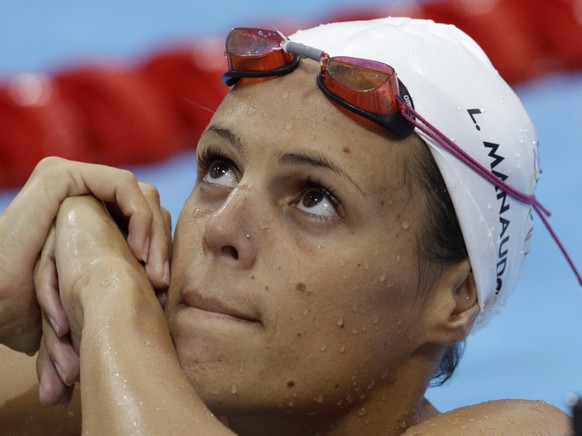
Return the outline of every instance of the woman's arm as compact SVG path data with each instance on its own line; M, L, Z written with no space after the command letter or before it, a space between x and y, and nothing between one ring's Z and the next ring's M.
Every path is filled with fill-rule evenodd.
M571 435L573 430L571 420L565 413L550 405L541 401L521 400L497 400L464 407L434 416L408 429L403 435L435 435L460 436L476 434L489 434L526 435L532 434L564 436Z
M167 328L163 311L141 266L135 259L114 222L98 202L88 197L68 199L63 203L57 219L55 250L61 295L72 328L73 342L80 348L83 430L98 434L125 434L129 433L168 434L231 434L211 413L197 396L182 371Z

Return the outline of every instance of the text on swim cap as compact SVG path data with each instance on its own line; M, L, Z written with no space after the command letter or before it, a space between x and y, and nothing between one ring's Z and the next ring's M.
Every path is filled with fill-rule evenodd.
M508 231L511 223L510 219L506 218L506 214L510 209L510 204L507 200L507 193L495 185L496 197L499 203L499 220L501 227L499 238L500 241L497 256L498 260L496 266L496 272L497 280L495 293L498 295L503 285L503 276L506 269L509 250L508 246L510 239L510 235ZM488 156L492 158L490 165L490 169L495 176L504 181L509 177L495 169L505 158L501 155L497 153L500 146L500 144L484 141L483 143L484 147L489 149ZM477 122L475 116L482 113L480 109L468 109L467 111L477 130L480 132L481 128Z

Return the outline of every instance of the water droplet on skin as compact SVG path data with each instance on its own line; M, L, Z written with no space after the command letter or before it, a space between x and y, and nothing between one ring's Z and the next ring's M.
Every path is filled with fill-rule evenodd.
M291 120L286 123L285 128L287 130L291 130L293 127L293 120Z
M326 346L322 346L320 349L320 351L324 352L325 351L329 348Z
M338 262L341 266L345 266L345 259L341 258L338 258Z
M367 414L367 412L365 408L360 408L357 413L358 416L361 417L366 416Z
M353 329L352 331L352 335L353 333L354 335L360 333L355 329Z
M340 351L340 353L346 352L345 351L346 348L345 345L342 345L342 346L339 351Z
M323 401L323 397L324 396L320 395L316 398L316 400L318 403L322 403Z
M379 277L379 280L380 282L384 282L386 280L386 276L385 274L381 274Z
M405 230L409 228L410 227L410 223L406 220L403 220L401 223L401 228Z
M343 328L344 326L344 322L343 318L339 318L341 319L338 319L337 323L336 323L338 327Z
M305 308L303 312L304 316L307 316L309 313L309 309L307 308Z
M257 107L256 106L252 106L248 108L247 113L250 116L254 115L257 111Z
M236 394L237 392L237 386L234 384L232 384L231 387L231 392L232 394Z
M259 224L259 228L262 230L266 230L269 229L270 226L268 222L260 222Z
M287 89L285 89L282 95L282 99L286 100L289 96L289 90Z

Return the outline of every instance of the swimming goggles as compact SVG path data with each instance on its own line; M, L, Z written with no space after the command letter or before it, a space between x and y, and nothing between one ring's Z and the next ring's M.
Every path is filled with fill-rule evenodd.
M478 162L454 142L425 119L415 110L412 98L404 84L398 79L394 68L384 63L360 58L342 56L338 57L331 57L323 51L289 40L278 31L254 28L234 28L226 38L226 55L228 62L228 70L223 76L224 83L228 86L233 86L240 78L260 78L278 76L288 74L297 68L301 58L308 58L319 62L321 69L317 77L317 84L325 95L340 106L385 128L392 133L400 137L407 137L417 128L481 176L516 200L531 206L536 212L559 247L582 287L582 278L575 265L546 218L552 214L532 195L528 195L514 188Z

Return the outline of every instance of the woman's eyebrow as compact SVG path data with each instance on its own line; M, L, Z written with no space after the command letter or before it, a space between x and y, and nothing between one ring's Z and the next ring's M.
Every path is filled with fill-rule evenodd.
M348 180L352 184L364 195L365 195L364 191L358 186L352 178L339 167L330 161L325 156L319 155L310 155L302 153L285 153L279 158L279 163L283 165L305 165L313 167L327 169Z
M244 154L246 148L243 143L239 136L235 134L235 133L228 129L217 126L211 125L203 132L203 135L209 132L213 132L227 141L241 154Z

